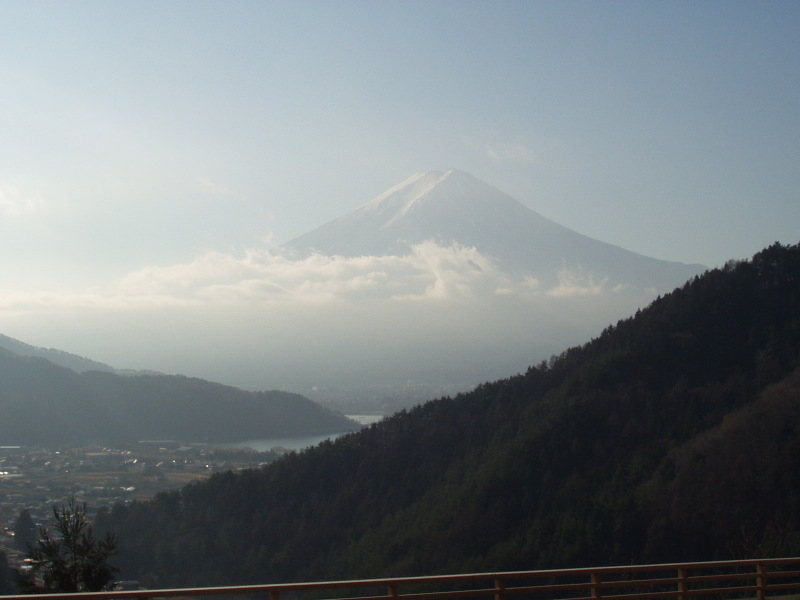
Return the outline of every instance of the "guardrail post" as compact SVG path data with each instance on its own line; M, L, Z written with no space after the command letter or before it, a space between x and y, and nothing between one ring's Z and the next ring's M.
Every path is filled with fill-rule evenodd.
M499 578L495 578L495 591L494 600L505 600L505 581Z
M280 600L280 591L278 590L270 590L269 593L269 600Z
M685 568L678 568L678 600L686 600L688 595L688 583L687 572Z
M601 592L600 585L602 580L600 573L591 573L591 598L601 598Z
M756 568L756 574L757 600L764 600L766 595L766 571L764 567L763 563L757 563Z
M388 587L388 596L391 598L398 598L398 593L397 584L389 584Z

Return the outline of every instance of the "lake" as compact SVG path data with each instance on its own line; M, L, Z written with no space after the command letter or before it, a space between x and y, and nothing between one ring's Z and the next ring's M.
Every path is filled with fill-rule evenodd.
M321 435L293 437L278 437L231 442L222 444L212 444L216 448L249 448L259 452L264 452L269 451L273 448L284 448L290 450L301 450L305 448L313 446L328 439L332 440L348 432L332 433ZM363 425L368 425L377 422L384 417L381 415L345 415L349 418L354 420Z

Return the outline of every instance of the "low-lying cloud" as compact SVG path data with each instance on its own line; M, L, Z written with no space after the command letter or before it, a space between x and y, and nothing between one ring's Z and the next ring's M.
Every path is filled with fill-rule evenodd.
M619 293L624 287L610 288L605 279L596 279L592 274L564 269L559 272L557 285L546 289L531 275L512 275L504 271L490 258L471 247L445 246L430 241L414 245L406 256L373 256L347 257L316 254L303 258L294 258L270 250L249 250L238 256L219 252L210 252L188 263L142 268L106 285L79 291L43 292L22 295L9 292L0 301L0 310L23 310L26 303L33 309L52 307L156 308L160 306L180 306L252 304L317 306L321 304L364 301L411 302L461 300L507 295L568 297Z
M316 254L300 259L269 250L249 250L238 255L211 252L185 264L142 268L105 285L79 290L0 295L0 319L7 334L35 343L20 331L35 331L49 345L127 368L147 368L193 375L246 387L271 388L389 381L471 379L475 381L512 374L572 344L587 340L610 322L628 315L651 298L630 286L610 286L607 281L579 271L561 270L554 286L530 275L510 274L474 248L425 242L414 246L407 255L347 257Z
M38 197L27 194L14 185L4 182L0 182L0 214L8 216L15 216L31 214L39 210L42 203Z

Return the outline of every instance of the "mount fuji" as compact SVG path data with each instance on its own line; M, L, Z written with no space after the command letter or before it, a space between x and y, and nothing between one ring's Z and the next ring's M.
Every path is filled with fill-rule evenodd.
M416 174L351 212L277 248L253 248L240 255L213 251L185 264L141 269L113 284L104 306L92 294L89 309L75 308L72 319L54 311L48 323L37 314L31 317L32 327L59 330L79 343L67 347L95 349L111 329L117 333L102 358L108 363L189 375L250 390L280 389L330 403L347 415L390 410L515 374L593 336L705 270L702 266L673 263L649 258L585 236L545 218L503 192L461 171L450 170ZM128 310L129 303L141 298L143 310ZM118 339L127 341L120 356Z
M491 259L503 270L511 274L533 276L545 289L556 285L565 272L613 287L623 285L665 293L706 269L702 265L670 262L647 257L583 235L547 219L501 191L467 173L456 170L417 173L351 212L287 243L283 248L297 256L316 254L347 257L370 256L402 256L410 253L414 245L432 241L441 246L458 246L472 248Z

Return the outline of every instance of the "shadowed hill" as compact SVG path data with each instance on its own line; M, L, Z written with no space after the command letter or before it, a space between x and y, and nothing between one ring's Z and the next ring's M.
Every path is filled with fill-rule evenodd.
M33 356L46 359L55 364L72 370L79 373L89 371L94 371L115 372L114 368L106 364L83 357L56 349L36 347L7 336L0 333L0 348L3 348L21 356Z
M0 444L40 445L127 442L145 439L173 438L186 441L226 442L258 438L352 431L358 426L346 417L328 410L299 395L277 391L252 393L194 378L178 376L121 376L110 373L91 371L79 374L38 357L21 356L0 348Z
M773 245L751 259L699 276L630 318L607 328L599 337L529 369L525 374L481 386L472 392L429 402L353 434L289 456L260 470L223 474L147 502L116 507L98 523L116 531L120 539L119 561L125 574L154 586L252 583L705 559L795 553L800 550L800 483L798 459L798 357L800 353L800 247Z

